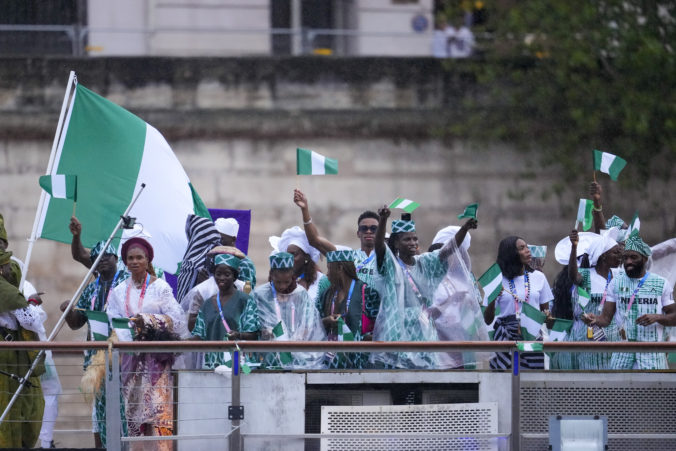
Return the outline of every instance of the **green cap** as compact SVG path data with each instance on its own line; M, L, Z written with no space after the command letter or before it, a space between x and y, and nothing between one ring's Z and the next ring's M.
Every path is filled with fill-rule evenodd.
M218 266L219 265L225 265L237 270L239 269L241 261L238 257L230 254L218 254L214 259L214 265Z
M411 220L392 220L392 233L411 232L416 232L415 226L415 222Z
M292 269L294 262L294 256L287 252L280 252L270 256L270 263L271 269Z
M327 260L327 263L336 262L354 262L354 254L353 250L349 249L339 250L331 251L327 252L326 256Z
M633 230L627 238L625 242L625 250L633 251L637 252L642 255L649 257L652 253L651 249L642 239L639 234L638 230Z

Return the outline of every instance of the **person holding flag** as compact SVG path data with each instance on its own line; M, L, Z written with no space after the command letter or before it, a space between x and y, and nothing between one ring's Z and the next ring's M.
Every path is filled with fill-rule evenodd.
M96 279L85 287L75 308L70 310L65 317L67 325L73 330L79 330L87 321L86 311L106 312L112 290L118 285L128 279L129 274L126 269L118 270L118 261L116 249L112 244L104 249L105 241L100 241L89 251L90 266L102 252L103 255L96 266L97 275ZM106 441L105 427L106 423L105 416L106 412L105 403L105 394L102 386L101 390L95 394L92 412L93 433L96 447L105 447ZM87 349L84 353L83 368L86 372L96 351ZM69 301L65 301L59 306L62 313L67 308ZM91 340L91 333L87 333L87 339Z
M554 298L544 273L530 269L531 252L525 240L517 236L508 236L499 243L497 261L502 275L501 290L493 301L488 302L488 293L485 293L485 304L484 319L487 325L494 322L494 341L504 341L529 339L534 340L539 338L540 327L544 322L549 303ZM520 367L528 369L544 369L544 353L520 353ZM491 369L509 369L512 364L510 354L506 352L498 352L490 361ZM499 316L495 318L496 308L499 308Z
M375 272L376 265L374 249L375 236L378 225L379 217L375 212L368 210L359 215L357 222L357 236L360 241L360 248L353 250L355 269L360 280L369 285L371 285ZM307 198L304 193L297 189L294 189L294 202L301 210L306 235L310 245L317 249L325 256L328 252L336 250L336 246L326 238L319 235L319 233L311 217Z
M321 295L317 306L329 341L359 341L372 339L371 331L367 326L373 322L377 316L380 304L380 298L378 292L358 279L355 268L353 250L341 246L341 248L327 253L329 288ZM354 368L361 369L368 368L368 355L363 353L327 353L327 366L331 369L339 369Z
M258 313L257 321L260 326L260 340L299 341L321 341L327 338L316 305L310 298L307 291L297 283L294 271L294 256L287 252L279 252L269 256L270 266L270 282L259 286L254 290L253 294ZM301 369L314 369L322 367L323 353L298 353L279 352L265 354L263 358L263 365L268 368Z
M627 237L622 258L624 271L620 271L610 284L602 312L598 315L591 313L587 315L591 326L607 327L616 315L620 338L627 341L659 342L664 340L664 327L676 325L676 305L673 299L673 288L664 278L647 270L646 264L652 253L650 248L635 230ZM633 369L646 370L655 369L668 369L666 353L623 353L617 352L612 355L609 368L614 370Z
M238 270L242 259L230 254L219 254L214 259L215 269L213 277L218 287L218 292L203 304L197 316L192 332L193 338L216 341L229 340L256 340L258 335L257 312L256 305L251 296L237 289L234 282L238 277ZM207 369L213 369L220 365L225 365L228 360L223 352L206 352L201 367Z
M380 218L375 243L375 248L378 272L373 282L381 297L381 304L374 330L374 341L437 341L438 335L428 308L432 305L434 293L448 269L448 258L453 251L464 239L469 230L477 227L476 219L467 219L454 239L438 250L417 255L418 239L415 229L415 222L410 219L410 213L405 219L392 221L392 232L388 244L385 243L385 232L391 211L386 205L379 210ZM402 368L415 369L436 368L438 364L438 356L432 353L403 352L405 353L378 353L371 356L372 361L387 368Z
M129 318L135 325L134 340L174 340L189 337L185 313L173 296L172 288L163 280L155 276L152 263L154 255L152 245L142 238L136 237L128 240L122 246L122 257L130 273L130 277L115 287L111 294L107 311L110 318ZM125 412L129 436L171 436L173 429L173 379L171 369L174 359L173 354L140 353L138 354L123 354L122 359L122 393L125 404ZM170 449L173 442L167 441L157 442L158 449Z
M587 313L600 313L607 299L608 289L614 276L614 272L621 262L622 250L615 240L608 236L598 235L592 242L588 250L588 257L591 268L578 268L577 259L577 246L579 242L578 232L574 229L570 234L571 252L566 270L568 278L571 282L567 289L559 290L555 298L553 310L554 316L559 317L559 312L565 309L563 304L567 305L565 318L573 318L573 325L566 337L566 341L586 341L590 340L603 341L619 341L618 331L614 321L602 330L598 326L592 327L586 324L590 322L587 318ZM566 362L559 360L558 369L604 370L609 368L611 353L569 353L570 360Z

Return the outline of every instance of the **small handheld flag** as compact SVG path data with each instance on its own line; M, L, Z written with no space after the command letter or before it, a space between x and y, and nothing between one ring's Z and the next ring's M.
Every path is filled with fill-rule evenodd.
M577 289L578 298L578 302L582 308L585 308L586 306L589 302L591 298L590 294L583 288L578 286Z
M96 311L88 310L85 312L89 325L91 341L104 341L108 339L110 331L109 326L108 317L106 313L101 311Z
M582 224L584 231L588 231L592 225L592 215L593 201L586 199L580 199L579 204L575 226L577 230L578 224Z
M538 338L542 324L545 323L546 315L536 308L527 303L522 303L522 312L520 320L522 334L526 340L535 340Z
M59 199L70 199L77 201L77 175L70 175L56 174L54 175L47 175L39 177L39 185L49 194L54 198Z
M345 323L342 317L340 317L337 323L338 337L338 341L354 341L354 335L347 325Z
M297 175L333 175L338 174L338 160L328 158L313 151L300 148L297 148Z
M502 283L502 275L501 270L498 264L494 263L478 280L484 291L484 306L486 306L495 300L499 295L503 288Z
M276 341L288 341L289 337L285 329L282 320L271 330L274 336ZM290 364L293 360L291 353L287 352L279 352L279 358L282 364Z
M130 320L127 318L112 318L111 320L113 329L114 329L119 340L119 341L126 342L133 341L134 333L133 329L130 325Z
M458 214L458 219L470 218L477 219L477 215L478 203L474 203L465 207L465 209L463 213L459 215Z
M629 235L635 230L639 231L640 229L640 221L638 215L638 211L636 211L633 217L631 222L628 227L626 234Z
M625 160L610 153L594 150L593 153L594 169L602 172L608 174L613 181L617 181L618 176L627 163Z
M403 210L409 213L411 213L420 206L420 204L411 200L403 198L397 198L390 204L388 208L392 209L393 208L398 208Z
M522 342L517 342L517 348L519 351L526 352L542 352L543 350L543 343L539 342L528 343Z
M563 341L567 335L573 324L573 320L562 319L556 318L549 334L550 341Z

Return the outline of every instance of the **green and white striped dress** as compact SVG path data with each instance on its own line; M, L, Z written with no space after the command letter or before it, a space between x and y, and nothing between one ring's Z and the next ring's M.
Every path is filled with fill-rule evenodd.
M617 310L618 328L624 328L628 341L653 342L663 341L665 337L664 326L656 323L646 326L636 325L636 319L645 314L661 314L664 307L674 303L672 289L665 279L660 276L648 272L644 282L639 288L641 278L631 278L622 271L612 281L608 294L607 302L615 302ZM611 369L667 369L666 353L614 353L610 363ZM629 310L629 306L632 295L636 290L636 294Z

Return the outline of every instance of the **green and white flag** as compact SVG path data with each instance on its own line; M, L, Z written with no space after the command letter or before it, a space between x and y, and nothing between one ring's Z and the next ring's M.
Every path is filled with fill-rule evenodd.
M633 217L631 222L628 227L626 234L627 238L634 230L640 231L640 220L638 216L638 211L636 211Z
M47 175L39 177L39 184L51 197L58 199L71 199L77 202L77 176L73 175L56 174L54 175Z
M477 217L478 203L475 203L468 205L464 210L462 214L458 215L458 219L470 218L477 219Z
M591 228L593 219L592 216L593 201L586 199L580 199L579 204L577 215L575 228L577 229L578 224L582 224L583 230L587 231Z
M392 209L393 208L398 208L403 210L409 213L411 213L421 205L414 201L408 199L402 198L398 198L392 201L388 208Z
M104 341L108 339L110 332L107 313L100 311L87 310L85 313L89 324L90 334L91 341Z
M55 154L51 175L66 174L77 176L77 202L78 218L83 225L82 242L88 248L100 240L107 239L142 183L146 186L130 213L150 236L149 240L154 249L154 264L167 272L175 274L189 244L184 230L188 214L210 217L208 211L193 188L187 175L166 140L155 128L123 108L77 84L74 90ZM72 202L50 196L39 213L38 237L68 243L73 239L68 227L73 208Z
M297 148L297 175L333 175L338 174L338 160L328 158L316 152L300 148Z
M133 329L130 325L130 320L127 318L111 318L112 326L117 336L119 341L124 342L128 342L133 341L134 335Z
M567 334L571 328L573 324L573 320L560 319L556 319L549 334L549 339L552 341L564 341Z
M546 315L536 308L527 303L521 303L521 309L520 322L522 334L526 340L535 340L539 337L542 324L545 323Z
M337 323L338 337L338 341L354 341L354 335L347 325L345 323L342 317L339 318Z
M289 336L285 329L282 320L273 328L272 332L274 336L276 341L289 341ZM279 356L281 363L286 364L292 363L293 359L290 352L279 352Z
M483 305L486 306L495 300L499 295L503 288L502 283L502 275L501 270L498 264L494 263L478 280L479 284L482 286L484 293Z
M616 181L618 176L627 163L625 160L610 153L594 150L593 153L594 169L602 172L608 174L613 181Z
M517 342L517 348L519 351L526 352L542 352L543 350L543 343L539 342L525 343L527 342Z
M591 298L590 294L583 288L579 286L577 287L578 303L583 309L584 309L589 302Z

